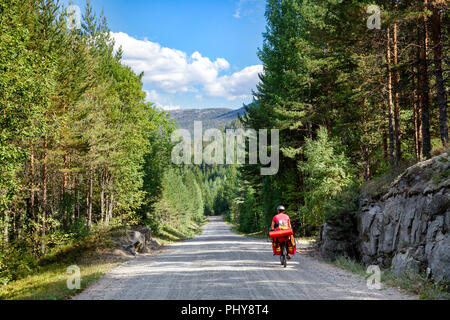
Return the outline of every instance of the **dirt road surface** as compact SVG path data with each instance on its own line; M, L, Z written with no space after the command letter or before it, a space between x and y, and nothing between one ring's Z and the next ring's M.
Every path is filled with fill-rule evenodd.
M230 230L230 226L223 222L221 217L210 217L210 221L204 228L202 235L191 240L167 246L159 255L142 255L118 266L103 277L96 283L74 298L78 300L209 300L279 300L288 299L293 300L326 299L380 299L399 300L416 298L393 289L369 290L364 279L302 253L295 255L288 263L287 269L281 266L279 258L273 256L270 242L266 240L246 238L235 234Z

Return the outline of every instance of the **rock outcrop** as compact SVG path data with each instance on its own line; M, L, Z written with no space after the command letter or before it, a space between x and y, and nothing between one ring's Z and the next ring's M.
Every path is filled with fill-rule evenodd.
M359 255L363 263L367 265L378 265L385 268L391 268L397 274L405 271L420 272L427 272L437 281L443 280L450 281L450 236L448 232L450 223L450 153L445 153L427 161L421 162L409 168L393 182L387 192L375 192L371 195L364 195L360 200L357 226ZM334 238L324 238L320 244L320 248L324 247L333 252L329 247L335 247L341 251L344 246L349 246L348 241L339 246ZM332 232L328 226L323 226L321 237Z
M124 246L126 250L130 251L134 256L138 253L147 253L151 250L155 250L159 249L160 245L157 240L151 238L151 227L145 227L138 230L131 230L127 231L128 244Z

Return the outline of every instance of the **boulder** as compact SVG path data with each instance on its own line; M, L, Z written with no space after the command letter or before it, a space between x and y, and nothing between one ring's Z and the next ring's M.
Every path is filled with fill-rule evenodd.
M138 230L131 230L127 231L127 239L129 244L125 246L125 249L130 251L134 256L138 253L146 253L150 252L150 245L152 240L151 235L151 227L145 227Z
M155 239L151 239L150 241L151 249L154 250L158 250L163 246Z

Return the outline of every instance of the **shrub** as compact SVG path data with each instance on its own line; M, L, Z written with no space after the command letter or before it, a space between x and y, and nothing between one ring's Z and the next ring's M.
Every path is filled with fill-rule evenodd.
M300 214L305 217L306 223L317 228L324 222L325 214L325 207L328 201L337 195L353 183L354 179L353 169L350 160L345 154L345 148L339 139L329 137L326 128L320 127L317 133L317 139L307 139L304 148L304 155L307 162L298 162L298 169L305 175L305 190L304 195L305 203L304 207L300 209Z
M359 210L360 191L356 183L350 186L343 191L338 195L330 200L324 205L325 211L324 217L326 222L332 225L346 223L345 226L353 231L355 226Z
M5 285L10 282L21 278L26 276L32 272L37 266L37 257L33 253L29 246L24 242L10 244L7 248L3 248L0 252L0 283Z

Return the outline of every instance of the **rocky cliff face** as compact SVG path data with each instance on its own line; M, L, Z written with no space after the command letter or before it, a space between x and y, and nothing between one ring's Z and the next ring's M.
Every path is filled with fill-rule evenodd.
M396 274L404 271L421 272L428 271L436 281L443 280L450 281L450 236L448 232L450 223L450 152L417 164L408 169L394 181L387 192L363 196L360 201L359 208L359 215L357 223L358 239L356 244L361 260L367 265L375 264L386 268L391 267ZM320 248L327 248L328 252L334 252L330 247L335 247L336 239L328 237L325 226L321 235ZM344 244L348 246L348 241Z
M363 197L360 202L360 215L358 225L362 261L366 264L377 264L386 267L392 266L393 270L398 273L409 270L415 272L429 270L436 280L444 279L450 281L450 236L448 232L450 223L450 154L445 154L417 164L406 170L391 186L388 192L377 199L370 197Z

